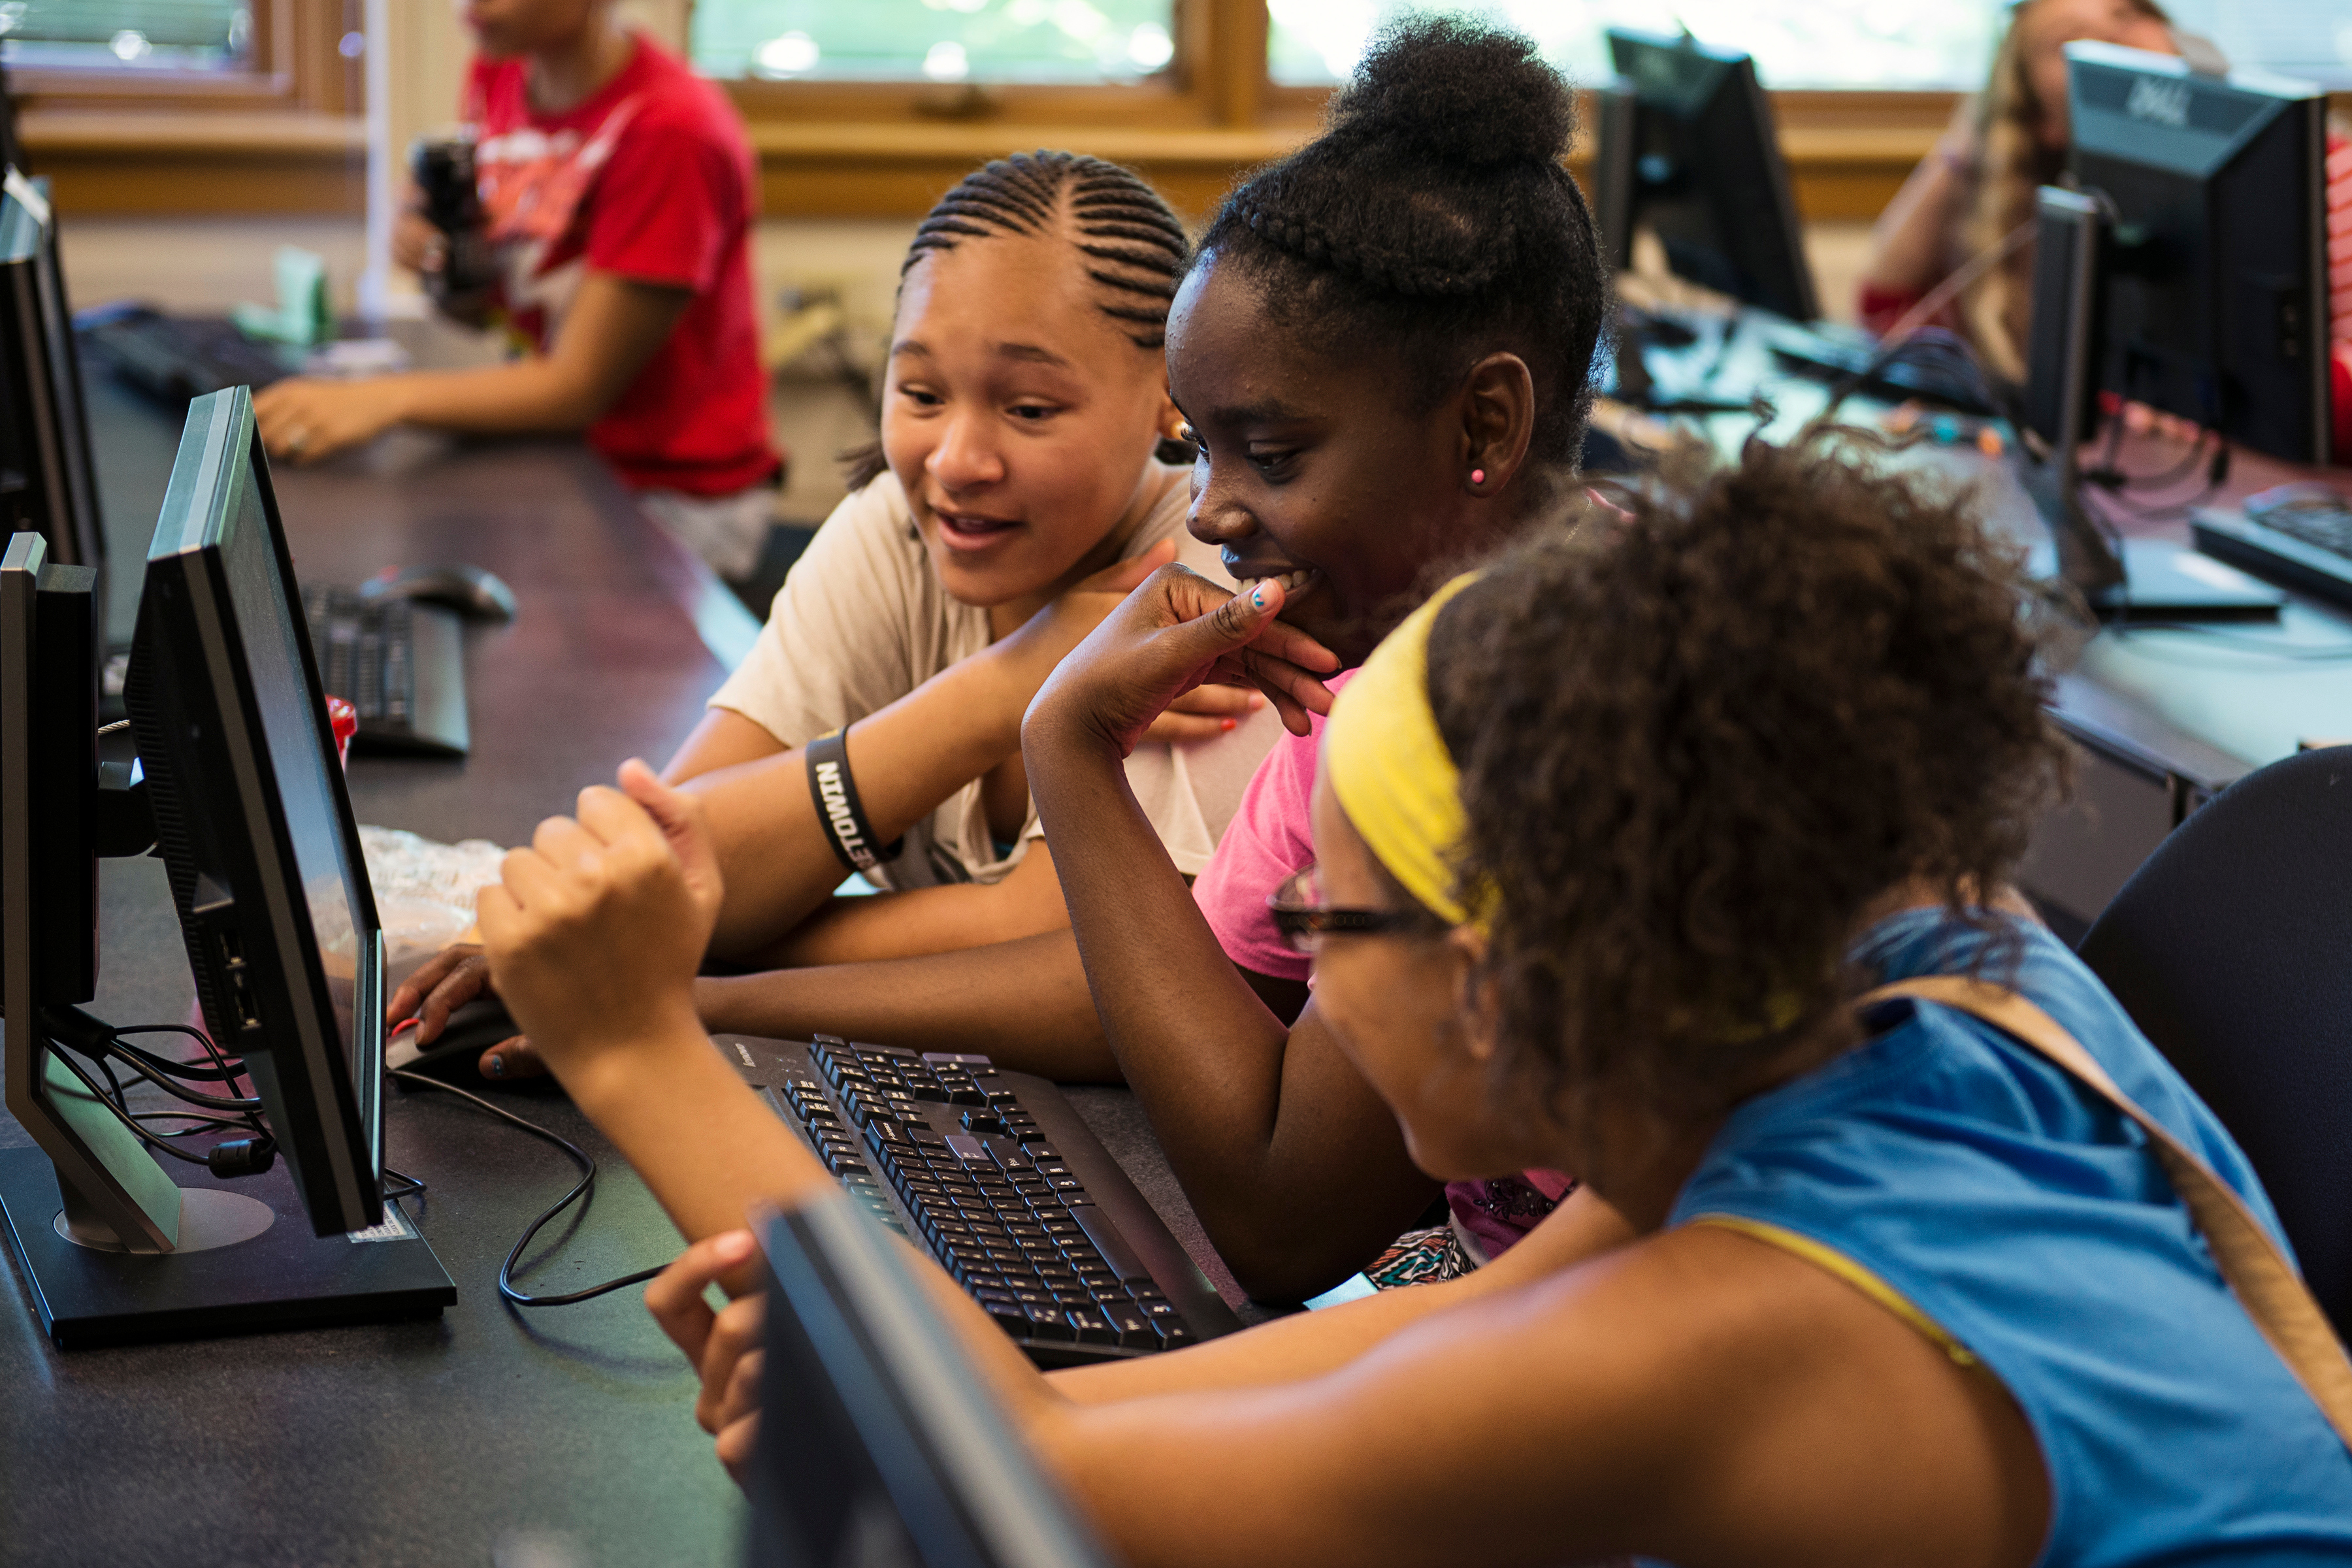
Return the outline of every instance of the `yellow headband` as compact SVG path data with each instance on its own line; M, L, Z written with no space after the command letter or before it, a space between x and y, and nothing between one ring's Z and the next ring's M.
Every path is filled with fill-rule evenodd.
M1472 913L1457 896L1450 857L1467 825L1459 796L1459 774L1436 723L1427 692L1427 647L1431 628L1441 608L1477 576L1468 573L1448 583L1383 640L1338 698L1324 731L1322 763L1339 805L1377 858L1416 900L1452 925L1467 923Z

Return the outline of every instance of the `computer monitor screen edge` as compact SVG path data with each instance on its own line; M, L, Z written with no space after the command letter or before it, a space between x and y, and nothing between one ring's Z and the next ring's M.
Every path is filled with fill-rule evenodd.
M156 805L157 828L207 1025L222 1047L246 1056L319 1235L372 1226L381 1219L382 940L362 860L247 391L238 387L194 401L152 550L126 693Z

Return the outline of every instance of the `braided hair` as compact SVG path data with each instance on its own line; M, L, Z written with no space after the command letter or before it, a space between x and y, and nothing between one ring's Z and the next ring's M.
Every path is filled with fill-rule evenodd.
M1138 348L1156 353L1162 350L1168 311L1192 257L1184 226L1158 192L1131 170L1089 155L1042 150L992 161L970 174L939 200L919 227L901 267L901 280L927 255L952 250L962 240L1011 235L1036 237L1053 234L1066 214L1090 279L1101 290L1096 305ZM840 454L850 490L860 490L887 468L878 439Z
M1051 233L1065 205L1090 279L1104 290L1097 308L1121 326L1136 347L1155 352L1162 348L1167 313L1191 258L1185 229L1162 197L1134 172L1092 156L1056 151L1041 151L992 161L966 176L936 205L919 228L902 266L901 279L925 255L954 249L960 239L1010 234L1035 237Z
M1262 279L1268 310L1325 352L1346 357L1368 342L1391 345L1423 408L1436 407L1480 357L1498 350L1515 353L1529 366L1539 405L1530 456L1540 461L1574 465L1590 408L1590 370L1608 305L1608 285L1587 204L1560 162L1574 130L1570 89L1523 36L1458 17L1423 15L1395 24L1378 36L1348 88L1334 99L1324 134L1234 190L1216 214L1201 245L1200 265L1230 260Z

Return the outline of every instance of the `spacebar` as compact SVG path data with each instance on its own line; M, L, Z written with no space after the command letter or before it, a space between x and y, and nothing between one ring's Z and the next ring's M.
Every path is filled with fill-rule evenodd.
M1072 1208L1068 1211L1118 1278L1124 1280L1148 1279L1151 1275L1126 1239L1095 1205L1088 1204Z

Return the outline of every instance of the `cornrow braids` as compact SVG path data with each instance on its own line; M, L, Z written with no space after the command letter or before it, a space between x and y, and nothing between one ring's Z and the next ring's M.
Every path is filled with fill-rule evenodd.
M1038 237L1051 233L1063 212L1076 231L1075 247L1087 260L1087 276L1105 291L1097 308L1122 327L1136 347L1155 352L1163 348L1167 312L1190 261L1190 245L1181 221L1154 189L1132 171L1088 155L1043 150L992 161L966 176L936 205L918 230L902 266L901 279L927 254L953 249L960 241L1006 234Z
M1097 309L1118 324L1137 348L1158 353L1164 346L1166 316L1191 259L1190 241L1180 220L1157 191L1133 171L1088 155L1042 150L992 161L964 177L939 201L919 226L902 264L901 279L927 254L952 250L960 241L1009 234L1034 237L1052 234L1061 213L1076 230L1075 247L1087 260L1087 276L1103 291ZM837 453L850 491L860 490L888 468L879 439ZM1176 443L1162 443L1162 460L1177 460Z
M1588 206L1560 162L1574 129L1570 90L1525 37L1464 18L1422 16L1391 26L1374 42L1348 88L1335 98L1324 134L1233 192L1213 219L1200 247L1200 266L1230 260L1260 279L1275 318L1330 355L1353 358L1373 343L1402 363L1406 384L1422 409L1436 406L1482 355L1514 352L1528 365L1539 403L1531 454L1539 462L1575 465L1590 406L1590 369L1609 306L1609 288Z

